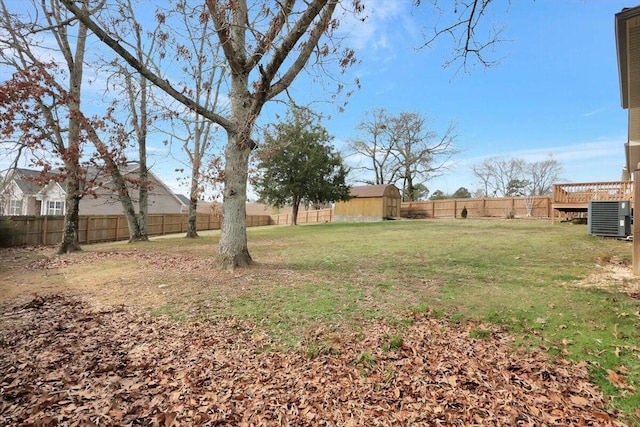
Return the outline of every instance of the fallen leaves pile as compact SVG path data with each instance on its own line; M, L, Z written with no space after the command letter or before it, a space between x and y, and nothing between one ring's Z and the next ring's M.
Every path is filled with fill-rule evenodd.
M558 360L550 364L541 353L514 352L506 337L495 331L485 339L469 338L470 326L453 324L424 315L416 316L399 338L396 331L382 322L372 325L363 339L345 338L339 341L324 341L321 333L297 350L268 351L269 339L256 326L233 319L188 324L136 314L123 307L97 307L76 299L60 296L37 297L23 306L4 307L0 317L0 425L231 425L235 426L310 425L344 426L407 425L521 425L525 426L578 425L623 425L605 405L602 395L588 382L586 367Z

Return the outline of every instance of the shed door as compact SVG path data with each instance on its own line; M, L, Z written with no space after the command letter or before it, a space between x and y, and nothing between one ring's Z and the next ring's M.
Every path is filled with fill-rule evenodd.
M400 199L393 198L389 197L385 197L385 217L398 217L399 215Z

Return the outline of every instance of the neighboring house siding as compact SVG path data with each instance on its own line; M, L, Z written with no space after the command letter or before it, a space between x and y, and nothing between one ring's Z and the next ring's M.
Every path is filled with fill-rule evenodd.
M0 182L0 213L4 215L64 215L66 193L62 184L52 181L47 185L42 187L29 178L37 177L40 172L26 169L11 170L5 182ZM100 179L102 183L94 188L94 194L85 194L80 201L79 210L81 215L118 215L123 214L122 204L118 199L117 194L109 188L111 184L111 178L107 176ZM181 213L182 203L169 188L150 172L149 176L150 186L148 202L150 214L160 214ZM136 185L129 183L129 191L133 201L135 210L139 212L138 199L138 189ZM134 182L138 174L137 169L133 169L127 174Z
M92 195L87 195L82 198L80 204L80 214L85 215L119 215L123 213L122 205L118 198L117 193L107 188L99 188L95 190L97 198ZM148 193L148 210L150 214L181 213L182 202L154 175L149 174L149 179L151 188ZM129 185L129 192L133 202L136 213L139 213L139 201L138 197L139 191L137 186Z
M27 204L23 202L25 197L23 193L15 182L9 182L7 186L2 193L2 215L24 215L24 210Z
M36 195L35 199L41 201L40 215L65 215L65 192L58 182L52 182L46 186Z
M26 206L26 210L24 214L25 215L39 215L41 211L41 201L37 200L35 196L31 195L24 197L23 202Z
M26 194L15 181L10 181L2 192L1 198L0 213L4 215L18 216L23 215L39 215L40 213L39 201L37 201L34 195Z

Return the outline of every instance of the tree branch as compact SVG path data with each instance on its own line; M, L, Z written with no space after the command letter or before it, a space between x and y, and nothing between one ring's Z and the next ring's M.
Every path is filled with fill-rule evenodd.
M506 40L501 37L506 27L504 26L498 28L494 27L490 29L484 41L478 39L478 29L490 6L495 0L454 0L453 5L455 21L448 25L439 28L437 21L433 29L433 33L431 37L426 38L424 42L418 49L429 47L438 39L447 35L451 37L454 46L451 58L445 61L444 66L448 67L459 61L463 62L459 66L468 72L471 67L471 56L476 62L487 68L499 63L502 58L494 59L489 59L486 53L493 46ZM444 15L444 11L438 7L439 0L431 0L432 5L439 10L439 19ZM418 0L414 0L414 6L420 6L422 2Z
M85 13L79 8L75 4L74 0L60 0L70 12L71 12L83 23L104 43L112 49L132 67L147 79L170 96L190 109L221 126L229 133L236 133L237 131L235 124L226 118L205 108L198 103L184 95L172 87L170 83L152 72L125 49L113 38L97 24Z
M266 93L266 100L272 99L286 89L296 77L304 67L317 45L319 40L326 31L338 2L338 0L315 0L309 7L304 14L288 34L272 61L267 67L266 74L263 78L268 78L270 82L286 57L286 53L293 48L303 34L307 32L311 24L318 14L322 13L322 16L309 33L309 38L302 48L298 56L280 80L273 84ZM261 86L268 82L261 82Z

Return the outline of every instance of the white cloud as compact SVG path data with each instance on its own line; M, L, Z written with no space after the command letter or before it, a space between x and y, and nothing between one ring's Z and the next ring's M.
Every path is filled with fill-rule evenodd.
M411 28L406 17L410 15L409 9L411 6L409 2L393 0L370 0L365 3L364 22L349 12L345 12L341 20L341 31L345 33L348 38L350 46L358 50L373 48L373 50L381 50L394 48L390 29L401 29L404 31Z
M551 153L556 160L561 162L564 170L563 180L567 182L592 182L615 181L620 179L622 167L625 161L623 145L623 141L615 138L605 138L598 140L560 146L490 153L486 155L470 157L459 160L455 168L449 173L426 183L428 188L434 191L438 189L450 194L462 186L472 191L479 186L477 179L471 171L471 167L489 158L496 157L507 159L514 158L522 158L530 162L544 160Z
M551 146L521 150L489 153L485 155L461 159L460 163L468 165L478 164L489 158L496 157L509 159L510 158L522 158L530 162L544 160L551 154L556 159L562 161L573 161L606 157L611 156L619 156L624 161L624 154L623 141L618 139L603 139L601 140L592 141L562 146Z
M607 107L600 107L595 109L594 109L582 114L582 117L591 117L607 111L608 111L609 108Z

